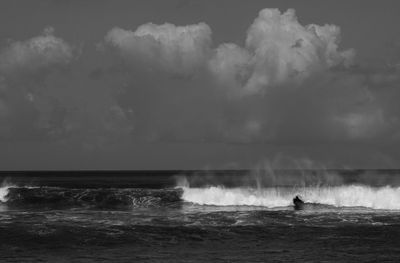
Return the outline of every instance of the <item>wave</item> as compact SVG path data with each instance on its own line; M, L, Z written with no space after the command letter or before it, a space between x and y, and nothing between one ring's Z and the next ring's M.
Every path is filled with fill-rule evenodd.
M0 188L0 203L5 202L7 202L8 198L9 188L13 187L17 187L15 185L11 183L7 180L6 180L2 182Z
M6 202L7 200L8 191L9 187L7 186L1 186L0 189L0 202Z
M23 187L2 185L0 189L0 202L13 206L35 205L42 206L72 206L109 207L141 207L164 206L178 204L183 201L201 205L226 206L252 206L272 208L287 207L292 206L292 198L298 194L307 203L327 205L337 207L363 207L375 209L400 210L400 187L374 187L362 185L355 185L311 187L278 187L260 188L240 187L234 188L214 187L192 188L188 186L178 187L174 189L153 189L131 188L124 189L108 188L86 189L75 189L56 187Z
M108 188L88 189L74 189L55 187L26 187L4 186L0 188L0 201L9 205L19 206L19 205L72 206L116 207L126 206L137 207L141 207L158 206L176 203L180 201L182 192L180 189L158 189L160 190L135 188L125 189Z
M303 200L308 203L323 204L338 207L363 207L375 209L400 210L400 187L374 187L359 185L348 185L346 186L322 187L306 187L298 188L278 187L254 189L255 188L230 188L216 187L198 188L182 187L183 191L182 198L185 201L201 205L230 206L257 206L271 208L292 206L292 200L294 196L300 195Z

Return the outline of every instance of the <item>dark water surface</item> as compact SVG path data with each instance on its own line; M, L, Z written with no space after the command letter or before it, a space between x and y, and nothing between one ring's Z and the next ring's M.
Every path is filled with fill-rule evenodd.
M286 190L272 186L253 191L249 188L216 188L201 186L192 189L187 186L175 187L169 183L173 175L169 174L161 179L167 184L144 187L145 178L137 179L138 186L132 176L124 182L123 176L114 184L105 184L103 176L68 180L64 184L61 178L45 183L48 178L24 179L13 177L0 190L0 262L211 262L309 262L317 261L338 262L369 262L400 261L400 212L396 204L400 191L397 185L350 187L343 185L327 188L306 187ZM300 192L307 201L319 202L313 208L299 211L294 210L289 197L296 191ZM79 188L79 179L84 183ZM364 205L358 207L357 202Z

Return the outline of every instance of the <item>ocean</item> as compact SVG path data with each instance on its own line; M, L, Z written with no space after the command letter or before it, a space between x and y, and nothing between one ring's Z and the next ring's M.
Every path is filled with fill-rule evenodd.
M400 171L386 170L272 170L244 171L116 171L56 172L48 171L26 172L1 172L0 180L0 262L339 262L400 262ZM295 209L292 199L297 195L307 204L301 209Z

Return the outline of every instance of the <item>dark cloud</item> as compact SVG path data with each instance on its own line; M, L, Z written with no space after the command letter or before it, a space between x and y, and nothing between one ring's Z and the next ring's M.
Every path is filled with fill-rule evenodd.
M84 73L85 68L80 65L85 58L79 56L83 51L76 46L71 45L61 38L55 36L53 28L47 27L41 35L20 41L11 41L0 51L0 70L1 90L0 105L1 127L0 131L2 140L79 140L84 148L92 148L103 144L103 142L128 133L132 126L126 114L114 101L105 84L99 84L93 89L92 83Z

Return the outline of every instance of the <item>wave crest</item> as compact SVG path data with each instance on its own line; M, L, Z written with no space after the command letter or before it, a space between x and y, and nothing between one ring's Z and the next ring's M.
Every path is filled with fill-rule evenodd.
M313 187L293 188L279 187L255 189L249 188L235 188L229 189L221 187L195 188L183 187L183 191L182 200L202 205L231 206L260 206L270 208L292 206L292 198L296 195L300 195L305 202L329 205L337 207L363 207L377 209L400 210L400 187L374 187L359 185L349 185L347 186L321 187Z

